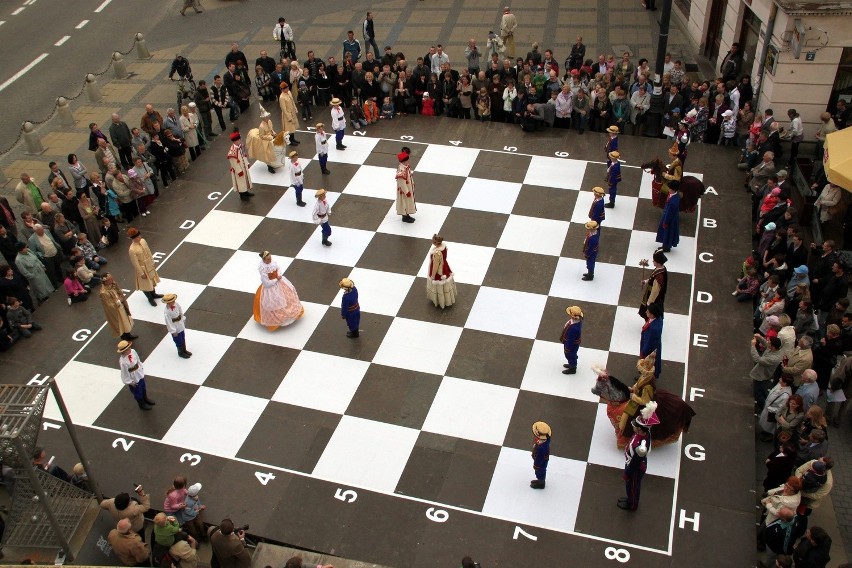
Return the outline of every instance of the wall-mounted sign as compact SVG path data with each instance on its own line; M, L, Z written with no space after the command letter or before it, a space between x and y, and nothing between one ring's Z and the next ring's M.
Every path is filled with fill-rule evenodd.
M808 51L810 52L806 52L806 61L815 61L816 51Z
M769 74L774 76L776 70L779 53L778 48L769 44L766 57L764 64L765 69Z

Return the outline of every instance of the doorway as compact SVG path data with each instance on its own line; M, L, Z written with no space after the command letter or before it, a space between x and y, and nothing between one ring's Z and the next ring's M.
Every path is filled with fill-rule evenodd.
M744 62L739 74L752 74L754 64L756 56L762 22L757 17L752 10L747 8L744 10L743 21L739 41L740 49L744 56Z
M711 61L715 60L719 56L725 9L727 5L726 0L712 0L710 10L710 15L704 47L704 56Z

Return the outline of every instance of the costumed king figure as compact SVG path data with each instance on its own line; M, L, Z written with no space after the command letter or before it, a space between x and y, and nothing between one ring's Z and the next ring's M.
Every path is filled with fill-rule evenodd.
M261 121L258 128L249 130L246 140L246 149L249 158L261 161L266 164L269 173L275 174L277 169L284 165L280 160L279 155L275 152L274 143L276 134L271 122L271 115L259 104Z
M315 192L316 202L312 215L313 222L321 226L322 242L323 246L330 247L332 244L328 238L331 234L330 218L331 210L331 206L326 199L327 191L321 188Z
M532 425L532 429L534 436L532 455L534 472L536 478L530 482L530 487L534 489L545 489L547 467L550 455L551 429L548 424L542 421L538 421Z
M608 165L606 177L606 181L609 189L609 202L604 206L607 208L614 208L618 189L618 183L622 181L621 168L619 160L620 154L618 151L611 151L608 156Z
M564 326L560 338L561 343L563 344L565 356L568 362L563 365L564 369L562 373L567 375L576 374L578 361L578 352L581 342L582 323L584 316L582 309L578 306L572 306L565 309L569 319Z
M395 178L397 186L396 205L397 214L402 216L402 221L408 223L412 223L416 220L410 215L417 212L414 190L415 184L409 163L409 152L402 151L397 156L399 163Z
M167 329L172 336L174 342L177 348L178 354L181 358L189 359L193 354L186 349L185 330L185 315L181 306L176 301L178 295L170 293L163 296L163 301L166 305L164 313Z
M358 296L358 291L352 280L348 278L344 278L339 283L339 287L344 291L341 300L341 317L345 320L349 330L346 335L349 338L355 338L359 337L359 326L361 313Z
M664 314L664 304L667 288L668 274L665 265L667 258L661 249L657 249L654 253L652 259L654 267L648 278L642 281L643 291L642 298L638 312L643 319L647 321L647 310L649 305L656 304Z
M127 385L138 405L143 410L150 410L155 402L148 398L146 386L144 369L137 353L132 347L132 342L125 340L121 340L117 346L117 351L120 355L119 361L121 378L124 384Z
M626 486L626 497L619 499L617 505L620 509L633 511L637 510L640 496L641 482L647 468L647 457L651 449L651 443L650 427L659 423L655 413L656 405L652 400L642 411L642 415L631 422L634 434L625 448L625 464L623 476Z
M281 274L279 265L273 259L268 250L259 254L262 260L257 268L262 282L255 295L253 307L253 319L271 331L291 324L303 316L305 310L299 300L297 292L291 282Z
M241 200L247 201L255 194L250 191L252 188L248 162L242 150L241 137L237 131L230 135L231 145L227 155L229 162L229 170L231 174L233 187L239 194Z
M676 247L679 243L680 208L681 196L679 189L674 189L668 195L664 209L662 213L657 232L656 241L661 243L663 252L670 252L672 247Z
M454 304L456 300L457 289L453 273L447 261L447 247L443 243L443 237L435 234L432 239L433 248L430 253L426 285L427 298L437 307L445 308Z
M605 190L601 187L597 186L592 189L594 197L589 213L589 219L597 222L599 227L600 227L605 219L605 203L603 198L605 194Z
M596 259L598 253L599 237L598 223L591 220L585 223L586 233L583 245L583 253L586 260L587 272L582 276L582 280L586 281L590 281L594 279L594 274Z

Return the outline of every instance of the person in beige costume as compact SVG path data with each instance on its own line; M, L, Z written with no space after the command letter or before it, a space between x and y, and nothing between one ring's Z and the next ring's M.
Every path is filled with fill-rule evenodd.
M300 144L295 138L295 133L299 126L298 112L290 90L289 85L285 82L280 83L281 93L279 99L279 103L281 110L282 128L289 133L289 145L296 146Z
M271 114L259 104L261 121L258 128L252 129L248 132L246 139L246 146L249 158L258 160L266 163L269 173L275 174L277 168L283 165L280 161L273 146L276 134L271 121Z
M123 291L109 272L103 275L102 285L100 291L100 296L107 322L114 335L128 341L139 338L131 333L134 323L131 314L130 309Z
M138 229L131 227L127 233L132 240L129 250L130 259L135 271L135 283L136 289L142 291L148 300L149 304L153 306L157 306L155 299L162 298L163 294L157 294L155 288L160 279L156 270L152 254L146 242L142 237Z

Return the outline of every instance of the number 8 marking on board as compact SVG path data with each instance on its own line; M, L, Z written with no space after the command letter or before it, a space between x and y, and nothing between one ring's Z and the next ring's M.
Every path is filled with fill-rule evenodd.
M616 560L621 563L627 563L630 559L630 552L624 548L607 547L605 550L605 557L609 560Z
M429 508L426 512L426 516L429 520L440 523L446 522L448 520L449 516L448 512L444 510L433 508Z

